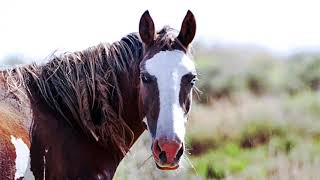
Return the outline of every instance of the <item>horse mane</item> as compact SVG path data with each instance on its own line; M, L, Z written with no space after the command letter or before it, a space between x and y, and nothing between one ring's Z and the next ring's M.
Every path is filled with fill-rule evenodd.
M111 143L117 147L122 153L126 153L133 142L134 136L133 132L122 117L123 104L123 100L119 86L119 73L125 73L130 75L139 71L139 64L144 55L144 50L142 42L137 33L133 33L124 37L119 41L110 44L102 43L96 46L91 47L85 50L71 53L66 53L59 56L54 55L48 63L44 65L33 64L25 66L18 67L1 72L7 81L8 87L10 91L19 91L22 86L30 97L39 96L55 111L72 126L80 128L89 137L95 139L101 146L108 147ZM157 32L155 42L158 46L158 49L173 49L172 44L177 34L175 30L167 26Z
M35 86L38 93L52 109L56 111L73 126L79 128L89 136L93 138L100 144L106 147L111 143L115 145L123 154L131 144L133 140L133 133L124 120L121 115L123 106L123 102L118 79L119 73L129 73L136 70L134 67L138 65L143 53L143 48L141 40L137 34L132 33L123 38L119 41L109 44L102 43L82 51L55 56L46 64L42 66L35 64L19 67L6 71L7 79L10 79L8 87L13 87L12 90L16 90L23 86L31 97L36 95L34 88Z

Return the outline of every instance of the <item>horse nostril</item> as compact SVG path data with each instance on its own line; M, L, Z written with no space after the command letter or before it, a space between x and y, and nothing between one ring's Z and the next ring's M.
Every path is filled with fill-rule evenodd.
M179 161L180 157L183 155L184 149L182 145L178 152L175 159L177 161Z
M161 151L159 155L159 160L160 158L161 163L166 163L167 161L166 153L163 151Z
M159 152L161 152L162 151L158 141L157 140L156 147Z

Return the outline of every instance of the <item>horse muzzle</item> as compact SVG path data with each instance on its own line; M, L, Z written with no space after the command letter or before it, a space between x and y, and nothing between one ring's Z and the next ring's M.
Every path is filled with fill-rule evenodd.
M184 147L182 142L178 139L159 138L153 141L152 148L153 156L156 164L159 169L164 170L174 170L178 168L180 159L184 151Z

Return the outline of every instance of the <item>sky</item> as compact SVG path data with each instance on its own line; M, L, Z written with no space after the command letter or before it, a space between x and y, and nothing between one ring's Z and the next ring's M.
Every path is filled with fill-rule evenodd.
M143 12L148 9L157 29L165 25L169 25L174 28L179 29L182 21L188 9L194 13L197 23L197 32L195 40L207 44L247 44L260 46L281 53L287 53L297 49L320 49L320 5L317 1L273 0L261 1L255 0L249 1L213 0L209 1L195 0L191 1L185 0L140 0L130 1L118 0L114 1L100 0L89 0L85 1L77 0L1 0L0 5L0 59L16 53L26 58L38 60L46 57L55 51L71 51L84 49L102 42L114 42L129 33L138 31L138 23Z

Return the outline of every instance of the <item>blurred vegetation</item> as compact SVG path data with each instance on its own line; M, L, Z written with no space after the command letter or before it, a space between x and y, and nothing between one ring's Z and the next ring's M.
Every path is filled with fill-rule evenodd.
M191 159L199 175L205 179L318 179L320 174L317 170L320 166L320 62L320 53L298 53L285 57L278 57L260 49L249 51L234 49L218 48L208 52L203 52L196 57L197 66L200 73L200 81L197 86L202 92L201 96L197 99L191 117L188 134L188 144L190 145Z
M4 66L9 66L23 64L25 63L25 60L21 54L11 54L9 55L8 55L2 59L0 59L0 64Z
M259 52L256 51L252 52L245 51L241 53L236 50L227 50L223 49L221 53L216 50L210 53L200 54L195 57L201 80L198 85L199 89L203 91L203 95L200 100L201 103L211 103L211 100L219 98L231 97L240 92L248 91L254 95L275 94L293 94L308 90L316 91L320 89L320 54L312 53L299 53L283 58L275 57L263 51ZM239 56L236 55L237 51Z

